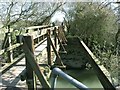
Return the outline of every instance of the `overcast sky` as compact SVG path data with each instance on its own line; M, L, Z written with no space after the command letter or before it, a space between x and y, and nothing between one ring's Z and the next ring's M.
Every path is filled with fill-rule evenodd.
M31 2L29 1L36 2L93 2L91 1L98 2L106 2L104 1L113 2L120 1L120 0L0 0L0 2L6 2L13 1L26 2L24 1Z

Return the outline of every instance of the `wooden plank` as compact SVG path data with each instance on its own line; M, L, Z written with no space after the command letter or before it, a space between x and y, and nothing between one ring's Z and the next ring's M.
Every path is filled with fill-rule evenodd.
M8 32L9 33L5 33L5 38L3 44L2 49L9 47L11 47L12 43L11 38L12 33ZM7 58L6 62L9 63L11 63L13 60L13 54L12 50L8 51L7 52ZM8 25L8 31L10 31L10 27Z
M5 52L12 50L22 45L22 43L20 44L21 43L17 43L7 48L0 50L0 55L1 55Z
M5 33L5 35L2 45L2 49L4 49L7 42L8 37L9 37L8 33L9 32Z
M48 28L47 35L47 52L48 64L49 65L51 66L52 64L51 55L51 51L50 38L50 34L51 34L49 29Z
M41 29L46 28L51 26L48 25L45 25L41 26L33 26L25 28L27 29L37 29L37 28Z
M53 44L51 39L49 37L50 43L51 45L55 54L57 58L55 62L55 64L57 64L64 67L64 65L61 59L61 58L58 53L54 45Z
M59 42L64 52L67 53L61 41L60 40L60 39L57 34L56 32L56 37L58 38L58 42Z
M8 63L4 66L3 66L1 70L0 68L0 73L4 74L4 73L12 67L17 63L23 59L24 58L24 54L19 55L17 58L16 57L12 63Z
M47 30L49 29L50 31L54 31L54 28L56 27L49 27L47 28L45 28L41 29L41 34L39 34L35 35L35 32L37 31L28 32L25 34L23 35L32 35L34 39L36 39L40 37L45 36L47 34ZM36 26L35 25L35 27L36 27ZM38 25L38 27L39 27L39 26Z
M29 49L27 43L26 45L26 40L24 39L25 37L25 35L23 39L24 45L23 43L23 48L28 60L28 62L31 66L32 70L34 71L37 76L43 87L44 88L50 88L50 86L48 82L45 78L42 72L43 71L41 71L39 66L35 60L35 57L33 53L31 53L31 51Z
M81 42L80 40L80 42L82 46L85 51L86 57L90 58L88 59L93 68L99 79L104 88L104 90L116 90L114 86L112 85L108 79L104 74L102 70L97 64L97 61L99 61L95 59L97 59L89 49L82 40Z
M37 36L33 36L33 39L36 39L45 35L46 33L38 35Z
M58 28L58 26L56 26L52 27L54 26L46 25L42 25L44 26L34 26L24 28L27 30L40 29L49 29L53 28L54 31L54 27L56 28L57 30Z
M56 37L57 32L55 31L57 31L55 26L53 33L54 37L55 49L57 46L57 35Z
M44 39L39 42L39 43L34 45L35 49L37 47L46 41L47 41L47 38L44 38Z
M47 45L47 41L44 42L36 48L35 49L35 53L34 51L35 56L37 56L41 53L42 53L43 50L46 49Z
M43 29L42 28L41 33L38 31L29 32L29 35L30 33L33 37L33 39L36 39L46 35L47 33L47 29Z
M66 38L62 27L61 26L58 30L58 35L61 41L65 44L66 44L67 40Z
M29 62L29 58L27 57L29 57L25 52L25 57L26 61L25 59L26 63L26 81L28 88L28 90L32 90L30 89L35 90L36 90L36 85L34 73L32 69L32 67ZM34 46L33 37L31 36L24 36L24 38L25 42L23 42L27 44L27 47L30 51L33 56L34 54Z
M17 62L14 66L13 64L13 68L12 66L9 70L8 69L6 73L5 71L5 73L1 75L3 81L2 85L3 83L3 88L5 85L6 89L8 87L22 87L20 88L24 87L25 88L26 87L27 88L25 81L23 83L20 79L20 75L25 68L25 58L24 58L19 62ZM21 65L22 65L22 66L21 67ZM24 65L24 66L23 67L23 65Z

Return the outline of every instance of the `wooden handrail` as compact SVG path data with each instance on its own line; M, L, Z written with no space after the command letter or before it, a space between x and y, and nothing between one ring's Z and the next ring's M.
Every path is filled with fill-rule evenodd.
M39 29L37 28L41 29L51 27L50 25L44 25L42 26L33 26L25 28L26 29Z
M27 77L27 80L26 81L30 83L27 83L28 87L28 90L31 90L32 87L32 90L35 88L36 88L33 83L34 83L34 78L33 73L35 73L37 75L38 79L41 83L43 87L44 88L48 88L49 90L50 86L48 82L44 76L37 62L36 61L36 60L34 56L34 47L33 43L34 43L32 36L24 36L23 44L24 42L23 47L23 49L25 54L26 60L26 71L27 75L26 73ZM33 84L28 84L31 83Z
M99 67L101 66L97 64L98 60L94 55L85 44L81 39L80 42L80 43L85 52L87 56L86 57L90 58L88 59L90 64L91 64L96 74L104 88L104 90L116 90L115 87L114 87L106 76L104 72L103 74L102 68Z
M0 69L0 73L4 74L7 70L8 70L14 65L23 59L25 55L24 54L23 52L22 54L21 54L17 57L15 58L13 62L9 63L7 63Z
M37 62L35 57L38 57L34 55L35 49L36 48L44 42L47 41L47 44L45 48L47 47L48 50L46 51L50 52L48 54L49 59L48 62L48 66L49 64L52 68L53 63L56 64L58 66L64 66L62 61L57 50L57 44L59 44L58 41L57 35L54 33L58 32L58 26L53 26L46 25L42 26L36 26L24 28L27 30L32 30L32 32L28 32L22 35L19 35L17 38L17 43L13 45L9 46L6 48L2 50L0 50L0 55L4 54L4 52L14 51L12 50L21 46L23 46L23 50L25 54L26 66L27 77L26 79L28 86L29 90L32 86L32 88L36 87L36 84L35 86L33 85L35 81L34 80L34 74L36 74L44 89L45 88L49 88L51 87L45 77L43 73L43 72L39 66L39 64ZM1 72L5 72L16 63L20 61L19 59L13 60L13 61L6 64L5 65L3 69L2 68ZM53 49L55 56L59 59L54 62L56 63L54 63L52 59L51 61L51 57L50 53L51 53ZM29 82L33 84L31 85L29 85ZM41 30L40 31L40 32L37 31ZM55 39L52 38L54 37ZM42 52L37 52L40 53ZM32 80L34 81L29 81ZM50 54L50 58L49 56ZM23 56L24 58L24 55Z
M46 32L44 32L35 36L33 34L33 39L39 38L40 37L48 33L47 32L48 29L51 31L54 31L54 28L59 28L56 26L54 27L48 27L44 28L46 27L42 28L41 27L41 31L46 31ZM42 26L35 26L33 27L29 27L26 29L36 29ZM26 32L26 36L28 33L28 35L33 33L28 32L27 34Z
M58 28L58 26L52 26L48 25L45 25L41 26L33 26L24 28L27 30L38 29L51 29L49 28L54 27Z
M5 51L7 51L5 52L10 51L22 45L22 43L17 43L7 48L0 50L0 55L2 55Z

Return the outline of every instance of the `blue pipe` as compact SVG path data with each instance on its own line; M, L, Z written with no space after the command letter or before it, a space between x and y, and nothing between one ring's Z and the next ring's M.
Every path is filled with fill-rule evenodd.
M81 90L91 90L89 88L80 82L70 76L65 73L60 69L59 68L55 68L51 71L53 72L53 76L56 75L53 80L52 82L53 82L52 84L56 84L56 77L57 75L61 77L69 82ZM53 85L53 89L55 86L56 85ZM55 83L54 82L55 81Z
M50 90L54 90L55 86L56 88L57 79L57 75L53 74L52 73L51 82L51 87L52 89Z

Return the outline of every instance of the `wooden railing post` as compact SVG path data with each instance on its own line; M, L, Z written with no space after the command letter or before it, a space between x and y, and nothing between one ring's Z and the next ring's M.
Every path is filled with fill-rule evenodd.
M3 42L2 49L4 49L12 46L12 35L10 27L10 25L8 25L7 29L8 27L8 31L9 32L5 33L5 38ZM13 51L11 50L7 52L7 57L8 57L6 62L9 63L11 63L13 60Z
M55 27L53 32L54 36L54 41L56 49L57 47L57 34L56 36L57 32L56 27Z
M35 88L34 84L35 86L34 82L35 84L34 80L33 70L34 72L37 76L39 81L40 81L42 86L44 86L41 88L48 88L49 90L50 86L48 82L44 76L41 69L40 69L39 65L36 61L34 54L34 48L33 47L34 43L33 45L33 40L32 36L23 36L23 40L22 38L23 42L23 49L25 54L27 66L26 68L26 72L28 72L26 76L27 76L27 81L29 82L30 80L30 85L28 82L29 90L31 88L35 89L34 86Z
M48 65L52 66L50 65L52 65L51 56L51 51L50 38L51 38L50 35L51 34L49 28L47 31L47 53L48 61Z
M34 75L33 69L32 69L30 64L28 60L29 60L28 57L30 57L25 54L26 62L26 82L28 86L28 90L35 90L36 88L35 76ZM34 46L33 37L31 36L24 36L24 43L26 43L26 45L27 45L29 50L31 51L32 55L34 55L34 48L33 44Z
M62 27L59 27L58 30L58 35L60 39L61 42L66 45L67 40L65 36L64 31Z
M11 33L9 32L7 33L6 34L7 38L8 37L5 44L6 44L5 47L5 48L10 47L12 46ZM9 63L11 63L13 60L13 54L12 50L8 51L7 54L8 58L6 62Z

